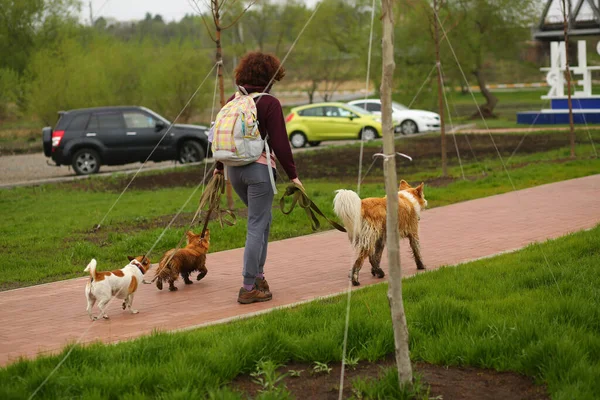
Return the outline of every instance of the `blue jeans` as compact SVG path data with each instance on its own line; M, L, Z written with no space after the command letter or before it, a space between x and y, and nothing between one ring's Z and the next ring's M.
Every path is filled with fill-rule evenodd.
M269 235L272 216L272 204L274 195L269 176L267 164L252 163L244 166L234 167L226 167L229 180L236 193L248 208L247 233L244 254L243 276L245 285L253 285L257 275L263 273L264 265L266 261Z

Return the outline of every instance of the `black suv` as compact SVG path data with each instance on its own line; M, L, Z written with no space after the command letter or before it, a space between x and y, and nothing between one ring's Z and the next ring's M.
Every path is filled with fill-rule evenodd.
M59 112L60 117L54 130L50 127L43 128L43 146L45 155L52 158L57 166L70 164L78 175L92 174L98 172L101 165L120 165L144 161L150 156L149 160L155 161L176 160L182 163L197 162L202 161L206 156L208 137L208 127L194 125L174 124L166 135L171 123L160 115L144 107L130 106L79 109Z

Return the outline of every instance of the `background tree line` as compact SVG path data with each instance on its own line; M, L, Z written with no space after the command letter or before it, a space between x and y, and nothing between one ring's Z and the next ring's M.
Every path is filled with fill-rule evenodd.
M143 20L127 22L110 20L98 15L92 23L80 19L82 4L77 0L0 0L0 121L13 118L36 118L47 124L55 123L57 110L101 105L138 104L154 109L171 119L177 115L214 64L214 45L197 10L190 7L190 13L179 21L165 22L160 15L147 14ZM530 37L530 25L538 12L539 2L534 0L443 0L439 17L469 82L482 85L495 79L539 80L538 66L525 64L520 57L523 46ZM328 100L336 89L346 81L365 81L371 12L371 0L323 0L311 23L287 59L285 84L306 92L310 101ZM302 0L258 0L233 28L223 32L225 77L230 79L235 63L248 50L270 51L283 59L314 9L306 6ZM397 69L394 78L394 97L406 103L410 102L435 64L432 25L435 19L430 0L398 0L395 4L395 49ZM372 89L377 90L380 83L381 34L379 1L376 5L371 73ZM182 120L187 121L211 105L215 79L209 78L190 106L183 112ZM465 85L447 40L442 40L442 62L448 86ZM435 110L435 80L433 74L414 105ZM240 14L246 4L238 0L223 16L224 23Z

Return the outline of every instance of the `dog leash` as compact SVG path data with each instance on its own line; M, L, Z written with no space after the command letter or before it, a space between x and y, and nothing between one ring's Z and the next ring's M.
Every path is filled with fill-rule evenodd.
M203 228L201 233L201 237L204 237L211 214L215 211L221 228L225 225L232 226L236 224L237 220L236 215L230 210L222 210L220 207L221 197L225 192L225 178L223 174L217 173L212 177L200 199L198 210L194 219L203 207L204 208L207 204L209 205L207 213L203 224ZM231 220L227 220L227 216L231 217Z
M334 228L342 232L346 232L345 228L334 221L325 216L317 206L308 196L302 186L292 183L286 189L280 200L280 208L283 214L289 215L295 207L297 205L304 209L311 223L312 230L315 231L320 228L320 223L315 213L322 217ZM292 201L289 210L285 210L285 197L292 197Z

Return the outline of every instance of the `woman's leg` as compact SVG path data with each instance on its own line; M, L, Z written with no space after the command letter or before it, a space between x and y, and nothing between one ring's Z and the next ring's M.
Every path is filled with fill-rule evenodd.
M272 218L272 212L269 217L269 221L265 229L263 236L262 250L261 252L260 259L258 267L258 274L260 275L264 274L264 266L266 262L267 254L268 243Z
M269 232L270 228L272 203L274 195L271 185L266 165L256 163L245 166L229 168L228 172L233 188L248 207L248 224L244 255L244 266L243 271L244 285L254 285L256 276L261 273L266 260Z

